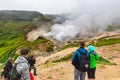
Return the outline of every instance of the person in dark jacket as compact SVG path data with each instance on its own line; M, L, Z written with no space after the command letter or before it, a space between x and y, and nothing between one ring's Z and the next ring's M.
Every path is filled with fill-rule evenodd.
M80 61L81 56L80 52L84 53L87 57L89 57L89 53L88 52L84 47L85 47L85 43L82 41L80 41L80 46L74 53L72 57L72 60L75 60L73 59L77 57L74 56L78 56L78 61ZM74 80L85 80L86 72L83 72L79 70L75 67L74 70Z
M38 75L36 73L36 67L35 66L36 60L34 55L30 55L32 56L28 58L28 61L30 65L30 72L32 68L34 71L34 76Z
M4 68L4 70L2 74L4 75L4 79L6 80L10 80L9 75L9 73L13 66L12 67L13 59L14 58L9 58Z

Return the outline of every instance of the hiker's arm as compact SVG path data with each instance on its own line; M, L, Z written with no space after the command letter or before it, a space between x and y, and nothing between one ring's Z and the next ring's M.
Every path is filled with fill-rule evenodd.
M29 73L29 68L28 64L24 63L24 67L23 65L22 70L21 80L30 80Z
M75 57L76 56L78 56L78 60L80 60L80 58L81 54L77 51L79 50L76 50L73 55L72 57L72 61Z
M75 51L72 56L72 61L74 59L77 54L77 51Z
M6 72L9 72L11 68L12 67L8 64L7 63L4 69Z
M96 60L99 60L99 55L97 53L95 57L96 57Z

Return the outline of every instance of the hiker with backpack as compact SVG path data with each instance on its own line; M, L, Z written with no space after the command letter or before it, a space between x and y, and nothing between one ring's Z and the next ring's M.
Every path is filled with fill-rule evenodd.
M94 80L95 78L96 64L96 60L100 59L99 58L98 54L95 52L95 47L91 45L89 46L88 47L89 54L90 56L90 64L87 72L88 76L88 79L90 80Z
M25 48L21 50L20 55L16 60L14 64L17 64L16 67L17 72L20 74L20 79L16 79L19 80L30 80L29 69L29 64L27 58L29 50L26 48Z
M89 64L89 55L88 51L83 47L85 47L85 43L82 41L80 41L80 48L77 49L74 53L72 57L72 63L75 68L74 69L74 80L85 80L86 72L88 68Z
M34 55L31 55L28 59L28 61L30 65L30 72L33 68L34 72L34 76L38 75L36 73L36 67L35 66L36 60Z
M1 75L2 76L4 76L4 80L10 80L9 73L13 66L12 67L13 59L14 58L9 58L4 68L4 70Z

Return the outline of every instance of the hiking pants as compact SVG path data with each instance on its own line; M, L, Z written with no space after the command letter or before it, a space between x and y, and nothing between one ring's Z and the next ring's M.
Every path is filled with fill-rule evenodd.
M36 67L35 66L31 66L30 68L30 72L32 68L34 71L34 75L36 75Z
M74 80L85 80L86 72L82 72L78 70L75 68L74 71Z

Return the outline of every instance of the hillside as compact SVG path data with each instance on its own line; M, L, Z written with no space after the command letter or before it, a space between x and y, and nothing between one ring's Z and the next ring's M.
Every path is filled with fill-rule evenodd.
M74 71L74 67L72 66L71 61L72 52L73 52L79 47L73 47L72 45L67 48L58 52L47 57L37 57L37 64L36 64L38 72L38 76L35 77L35 80L73 80ZM97 43L93 45L99 46L97 47L96 48L97 53L101 56L99 61L98 62L96 74L96 80L119 80L120 78L120 53L119 55L120 51L119 47L120 45L120 35L114 35L116 36L106 37L101 39L97 39L95 42ZM88 44L91 44L92 40L91 42ZM100 44L102 45L99 45ZM87 80L87 77L86 78Z
M24 21L31 21L35 18L42 18L45 16L43 14L36 11L24 11L20 10L22 11L12 10L0 10L0 20L11 20Z
M49 55L49 52L53 51L54 45L53 41L51 41L48 39L38 35L38 33L43 34L43 31L47 32L51 29L50 28L55 22L52 21L59 15L53 16L55 15L49 15L49 17L39 12L35 11L25 11L9 10L0 10L0 48L0 63L4 64L4 62L6 62L9 57L12 57L16 59L18 55L19 54L15 54L20 52L18 52L21 48L26 47L28 47L31 51L35 52L38 51L37 53L38 55L42 55L42 53L48 53ZM40 29L37 34L33 35L32 31L36 30L39 29ZM54 16L54 18L48 18L51 17ZM40 47L44 45L44 48ZM35 36L35 40L34 38ZM58 21L59 23L59 20Z
M45 46L44 50L42 51L49 52L52 50L53 45L50 44L54 44L52 42L42 37L38 37L38 39L34 41L30 42L31 41L27 41L27 39L26 34L30 31L39 27L40 27L45 23L50 23L50 27L52 22L53 21L47 21L47 19L41 16L43 16L44 15L38 12L30 11L0 11L0 48L1 46L0 51L0 65L1 63L4 64L10 56L11 57L12 57L16 59L18 55L19 54L15 54L20 52L18 52L21 48L25 47L29 48L31 50L39 50L39 48L40 44L44 44ZM42 22L41 23L40 16L43 19ZM35 20L33 19L37 18L40 20ZM45 24L44 27L47 27ZM45 22L43 24L43 21Z
M101 56L99 61L98 62L96 74L96 80L119 80L120 76L120 53L119 55L120 51L119 47L120 45L120 36L119 34L117 35L107 37L103 37L99 39L92 39L87 42L87 44L92 44L96 46L96 50L99 55ZM71 57L73 53L78 47L74 47L74 45L69 45L71 46L68 46L62 50L61 50L56 53L52 54L49 56L44 56L46 57L41 56L37 56L36 58L37 60L36 64L37 70L37 76L35 76L35 80L73 80L73 78L74 72L73 74L74 68L71 63ZM33 45L32 43L30 46ZM87 39L86 41L88 41ZM86 78L87 80L87 77Z
M38 72L38 76L34 78L36 79L34 80L73 80L73 72L74 68L71 63L71 59L70 61L69 59L64 61L55 62L53 61L58 60L64 57L72 52L77 49L77 47L75 48L70 48L63 50L48 57L38 57L37 60L37 64L36 64ZM96 50L100 56L101 56L108 60L112 63L113 63L113 62L117 64L118 65L114 65L100 64L100 62L97 66L96 76L96 80L119 80L120 78L120 58L119 60L120 56L120 50L119 48L120 44L115 44L117 45L112 45L100 47L97 47ZM47 60L47 64L46 62Z
M79 39L73 39L65 43L58 43L57 41L50 37L44 37L43 34L48 32L51 30L51 26L56 23L60 24L66 20L65 16L59 15L52 15L48 14L44 15L41 13L34 11L14 11L16 10L8 11L10 10L4 11L5 10L1 11L0 12L0 72L8 58L12 56L15 60L19 55L20 52L19 52L21 48L27 47L30 51L29 55L30 54L35 54L37 59L37 64L36 64L38 72L38 76L35 77L35 80L73 80L73 67L71 64L71 60L72 52L74 52L78 47L79 41L84 39L77 38ZM97 75L97 79L95 80L118 80L120 75L120 59L119 61L120 55L120 48L119 50L120 42L120 31L117 29L120 29L119 25L116 26L112 25L106 28L107 31L114 31L112 32L105 32L100 34L96 34L94 38L89 38L84 40L89 46L91 44L97 47L97 51L100 56L101 56L99 61L98 62Z

